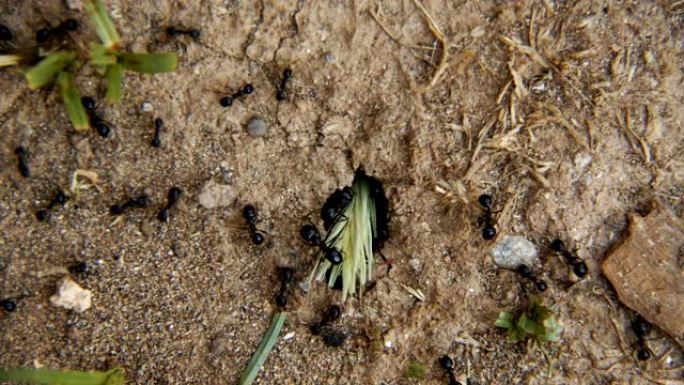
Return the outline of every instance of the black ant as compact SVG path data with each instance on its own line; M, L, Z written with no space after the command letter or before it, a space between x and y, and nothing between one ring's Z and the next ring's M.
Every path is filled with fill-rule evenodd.
M156 118L154 121L155 129L155 133L153 138L151 142L151 145L156 148L159 148L161 145L160 134L164 124L163 120L160 118Z
M12 33L11 29L4 25L0 24L0 41L9 41L13 39L13 33Z
M174 37L182 34L187 35L193 38L194 39L198 39L201 35L201 33L199 29L181 29L171 26L166 28L166 34L171 37Z
M61 23L56 27L52 28L43 28L37 31L36 36L36 42L39 44L45 43L52 38L56 38L68 32L72 32L78 30L78 22L74 19L69 18Z
M281 81L280 85L276 94L276 98L278 101L282 101L286 99L287 95L286 90L287 83L292 79L293 73L292 69L288 68L287 68L283 70L283 77Z
M645 342L646 335L651 331L652 325L642 317L639 314L635 319L631 321L631 325L634 332L637 338L637 344L639 348L637 351L637 359L641 361L645 361L649 359L654 353L648 347Z
M329 230L337 218L348 204L352 201L353 195L351 188L346 186L342 189L336 189L326 200L321 210L320 216L324 223L325 230Z
M482 230L482 238L486 240L491 240L496 236L495 221L492 215L492 197L487 194L483 194L479 196L478 200L484 212L480 219L480 221L484 226Z
M17 307L16 300L13 298L5 298L1 300L0 301L0 307L7 312L13 312L15 311Z
M231 96L225 96L220 99L220 105L224 107L228 107L232 105L234 100L253 93L255 88L250 84L245 84L241 89Z
M103 119L98 116L96 112L96 103L93 98L88 96L84 96L81 100L83 106L86 110L89 120L91 126L97 131L100 136L105 138L110 135L111 130L107 122Z
M142 208L147 206L148 195L143 193L136 198L130 200L123 203L117 204L110 206L110 214L115 215L120 215L124 213L128 209L132 207L137 207Z
M347 337L347 336L344 332L336 330L327 330L323 335L323 341L327 346L334 347L339 347L343 345Z
M442 355L438 361L440 365L446 372L449 378L449 385L461 385L459 381L456 380L454 372L454 363L452 359L447 355Z
M57 205L64 206L64 205L68 199L66 195L62 190L58 190L46 209L42 209L36 212L36 218L40 221L44 221L48 218L49 212L52 209Z
M383 246L385 241L389 238L389 201L385 194L385 193L382 183L374 177L370 176L366 176L370 186L370 192L375 204L376 218L376 225L375 232L373 235L373 250L378 250ZM392 266L390 261L381 254L380 254L385 262L389 262L388 267L388 275ZM361 169L355 172L363 172L363 170Z
M74 264L69 267L68 270L72 275L81 275L85 274L90 270L88 265L86 262L82 261Z
M30 177L30 170L28 164L28 153L24 147L19 146L14 151L18 158L18 168L21 175L26 178Z
M317 246L331 264L336 265L341 264L343 257L340 251L333 247L328 247L322 239L320 234L315 226L308 224L303 226L300 230L300 235L305 242L313 246Z
M254 206L250 205L246 205L243 209L243 215L249 227L252 243L256 245L260 245L264 242L265 238L261 232L256 229L257 216L257 212Z
M311 333L314 335L320 335L324 327L338 320L341 316L341 310L340 306L336 305L331 305L328 309L325 315L321 321L311 324L309 328Z
M292 282L294 278L294 272L292 268L287 267L279 268L279 274L281 286L279 292L275 298L275 302L277 306L282 307L286 306L287 302L286 292L288 284Z
M169 191L167 197L167 203L165 207L157 214L157 219L163 222L168 221L169 214L169 210L177 203L182 194L182 190L177 187L172 187Z
M534 276L530 267L524 264L518 265L517 271L519 275L530 280L535 286L537 290L541 292L545 291L548 287L545 281L539 279Z
M573 269L574 274L578 277L582 278L588 273L588 269L586 263L581 259L566 249L564 243L559 239L554 239L551 244L551 249L559 253L563 256L565 260Z

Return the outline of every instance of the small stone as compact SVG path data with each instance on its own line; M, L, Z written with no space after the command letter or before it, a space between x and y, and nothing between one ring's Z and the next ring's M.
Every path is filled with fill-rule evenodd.
M228 185L219 184L213 180L209 180L203 186L199 195L199 204L208 209L212 209L218 207L224 207L232 205L236 198L236 192L232 186Z
M418 258L414 258L409 260L409 265L413 268L416 273L420 273L422 271L422 267L421 260Z
M148 237L152 235L154 231L154 227L150 221L145 221L141 223L140 229L143 235Z
M288 333L283 337L283 340L287 341L292 339L295 336L295 332L293 331Z
M520 236L507 235L502 237L495 247L491 251L491 255L495 264L500 267L510 269L516 269L519 265L524 264L531 267L538 263L538 251L534 244L524 237Z
M476 26L471 32L471 37L476 38L478 38L483 37L486 31L484 27L482 26Z
M145 101L146 102L141 103L141 107L140 107L142 112L152 112L154 109L153 105L149 102Z
M57 293L50 298L50 302L53 306L62 307L73 310L80 313L90 308L92 299L92 292L89 290L81 288L78 284L69 277L65 277L61 281L58 288Z
M574 159L574 163L576 168L578 172L582 172L591 162L592 161L592 157L589 153L580 152L575 155Z
M325 61L330 64L332 64L336 63L336 59L335 55L330 52L327 52L325 56Z
M266 134L268 128L267 124L264 120L256 116L251 118L247 125L247 130L250 136L255 137L260 137Z
M210 349L213 354L222 354L228 352L230 348L233 344L232 340L226 336L218 336L212 341Z

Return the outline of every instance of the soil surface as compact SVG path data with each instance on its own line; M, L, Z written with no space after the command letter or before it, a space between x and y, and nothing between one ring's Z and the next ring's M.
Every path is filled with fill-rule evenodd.
M289 318L279 340L256 382L262 384L447 384L447 379L436 359L446 353L454 359L457 378L467 384L679 384L684 375L682 351L657 329L648 340L655 358L637 363L629 323L635 314L620 304L598 267L613 244L623 236L627 213L646 211L657 198L681 216L684 209L684 8L682 1L419 1L143 1L105 1L129 51L177 51L180 67L173 73L154 76L126 73L122 104L105 106L103 82L91 67L83 67L76 78L82 93L97 96L100 112L113 126L113 136L103 140L96 132L74 133L55 89L30 91L20 71L0 70L0 298L17 298L17 311L0 313L0 367L38 366L86 370L124 366L131 384L235 384L276 310L277 266L294 266L298 282L306 280L314 263L314 251L298 239L298 227L310 221L322 227L317 211L334 188L350 184L357 165L383 181L391 203L390 238L382 251L394 268L378 263L375 287L361 299L349 299L336 326L351 336L341 348L328 347L307 328L341 294L316 283L307 294L296 284L290 289ZM545 345L551 369L538 346L508 343L505 333L493 326L499 312L522 310L536 291L514 273L495 267L488 253L496 241L482 240L477 197L484 192L493 195L498 234L522 234L540 247L541 263L532 269L550 285L541 301L557 304L562 341ZM75 16L83 28L71 36L82 48L97 38L80 0L62 2L0 1L0 22L15 31L17 47L31 46L36 29ZM93 293L93 307L80 314L48 304L68 266L86 260L89 270L73 278ZM49 203L57 188L68 189L76 169L95 171L99 189L82 177L83 189L44 223L36 220L35 212ZM574 283L563 260L548 250L549 241L559 236L589 264L589 276ZM236 197L232 205L208 209L199 204L200 188L210 180L230 187L221 190ZM240 211L245 203L256 205L266 244L253 246ZM150 206L115 219L108 207L143 192L150 195ZM172 185L184 192L166 224L155 219ZM218 99L239 89L250 82L256 91L223 109ZM29 151L30 179L20 176L14 149L21 144ZM201 28L201 38L164 36L165 26ZM283 70L289 66L294 73L283 102L274 98ZM264 137L250 137L245 125L256 115L268 124ZM426 370L422 382L405 376L410 361L419 361ZM160 149L150 146L156 116L164 119ZM416 300L401 285L422 290L426 300Z

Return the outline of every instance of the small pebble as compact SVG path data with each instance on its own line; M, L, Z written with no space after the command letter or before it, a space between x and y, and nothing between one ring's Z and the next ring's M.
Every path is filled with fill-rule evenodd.
M520 236L506 235L500 239L491 251L491 255L495 264L500 267L510 269L516 269L519 265L524 264L528 266L534 266L538 264L538 251L535 245L524 237Z
M154 109L153 105L149 102L143 102L141 105L141 111L144 112L152 112Z
M325 61L330 64L332 64L336 63L336 57L331 52L327 52L325 56Z
M247 130L250 136L255 137L261 137L265 135L267 131L268 127L266 122L262 119L258 117L252 117L247 125Z
M235 189L231 186L217 183L213 180L209 180L204 184L198 197L200 205L207 209L211 209L219 207L226 207L233 204L237 196Z
M92 303L92 292L79 286L75 281L68 277L64 277L60 283L56 294L50 297L50 303L54 306L62 307L74 310L80 313L90 308Z

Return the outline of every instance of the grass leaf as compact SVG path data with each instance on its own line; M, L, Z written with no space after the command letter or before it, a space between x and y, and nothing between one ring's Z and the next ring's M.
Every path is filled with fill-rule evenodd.
M553 307L546 307L533 301L528 308L519 315L517 319L509 312L501 312L494 325L508 330L508 334L510 342L517 342L524 341L529 335L540 342L550 341L554 342L558 341L561 330L555 318L553 311Z
M28 70L25 74L30 89L37 89L53 81L56 76L67 66L76 60L76 52L58 51L47 56L36 65Z
M92 43L90 46L90 63L95 66L108 66L117 63L117 58L116 54L101 44Z
M0 67L4 67L16 65L20 64L23 59L24 58L20 55L8 54L4 54L0 55Z
M81 98L78 90L76 87L73 73L69 72L60 72L57 81L64 104L70 119L74 127L78 131L83 131L89 128L89 122L87 114L81 102Z
M499 316L494 325L501 328L510 329L513 327L512 319L513 321L513 315L509 312L500 312Z
M168 72L175 70L177 65L177 55L174 53L167 53L155 52L153 53L123 53L119 55L119 62L125 69L137 72L150 74Z
M107 83L107 87L106 98L109 103L118 103L121 99L121 90L123 78L123 67L119 64L114 64L107 67L106 76Z
M274 314L270 324L269 328L263 338L256 351L250 360L247 367L244 371L238 383L240 385L249 385L253 383L266 359L276 342L287 317L287 313L283 312L279 312Z
M97 33L104 45L108 49L116 49L120 42L120 38L107 12L101 0L86 0L85 5L86 9L93 21Z
M91 371L87 372L79 371L70 371L39 369L0 369L0 381L4 381L27 382L32 384L51 385L123 385L125 382L124 371L120 368L115 368L105 372Z

